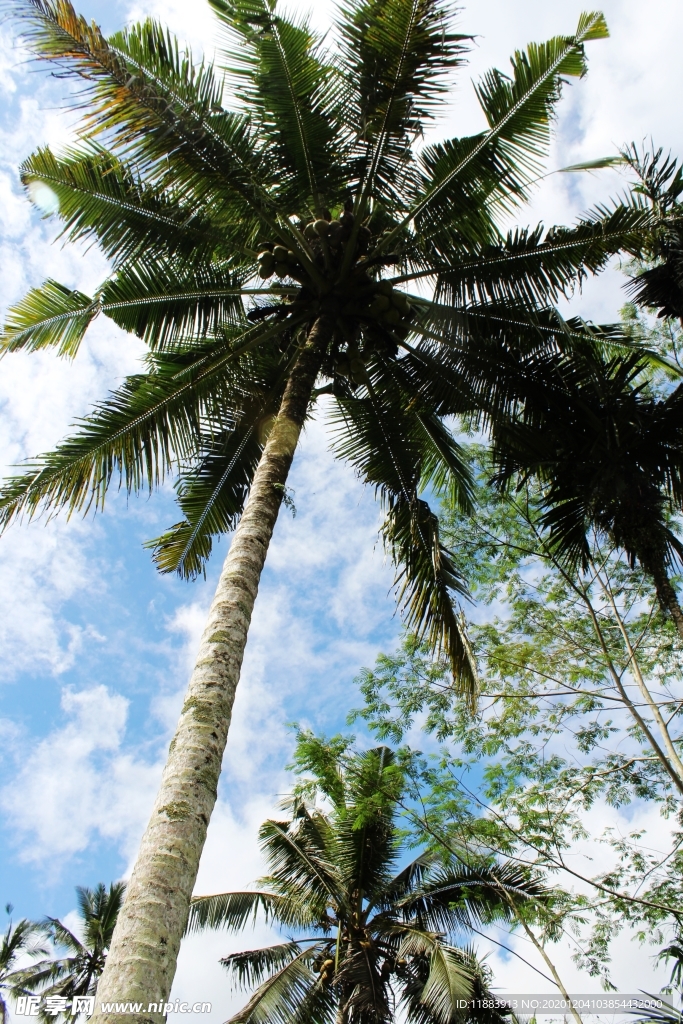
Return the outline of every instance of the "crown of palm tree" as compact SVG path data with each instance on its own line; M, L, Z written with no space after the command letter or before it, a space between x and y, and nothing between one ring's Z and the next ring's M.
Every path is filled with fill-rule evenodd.
M571 228L501 230L499 223L528 198L545 156L563 82L586 74L585 43L608 35L602 14L582 14L576 32L514 53L510 77L494 69L475 87L486 123L481 133L419 148L415 145L447 96L448 74L463 63L468 38L452 30L452 9L441 0L349 0L339 8L335 52L327 51L303 18L284 18L270 0L211 0L226 41L217 66L197 62L160 26L150 20L107 38L76 14L67 0L11 0L34 52L87 86L76 102L84 112L80 145L60 156L42 148L24 163L21 176L33 200L62 220L66 238L95 240L112 263L112 273L91 297L48 280L10 311L3 338L5 350L53 348L73 357L89 324L101 313L149 345L144 372L132 376L82 421L76 434L7 483L0 498L1 522L44 508L98 508L117 473L130 492L153 486L174 471L182 520L152 544L158 568L190 577L203 570L215 536L234 528L302 342L314 323L325 322L315 370L318 394L331 394L332 448L378 491L387 512L383 535L398 567L397 584L410 626L446 648L458 680L471 687L473 675L452 603L465 587L439 537L437 519L420 493L429 486L449 486L463 507L470 501L468 467L443 418L477 408L482 393L505 406L511 399L502 367L507 356L566 346L587 333L581 321L565 322L552 310L554 301L620 249L638 250L648 213L644 204L601 209Z
M441 862L425 853L397 871L402 852L397 815L403 777L393 752L384 746L346 758L308 735L300 744L316 777L316 786L332 805L329 813L307 806L300 797L286 803L292 814L287 820L267 820L260 829L260 841L270 869L257 891L235 892L193 899L188 929L223 928L240 929L257 914L299 936L266 948L232 954L221 961L237 984L257 988L247 1004L232 1019L233 1024L285 1024L292 1022L389 1022L398 1011L417 1024L444 1024L471 1019L505 1020L505 1012L483 1011L483 1017L469 1004L472 997L486 997L490 974L471 949L456 941L489 922L514 920L513 905L546 906L554 896L539 878L514 865Z
M16 964L24 954L33 957L44 956L47 951L40 942L44 937L42 928L27 919L21 919L14 924L11 919L0 941L0 1024L7 1024L7 1005L4 997L8 994L14 997L23 994L23 973ZM7 914L11 914L13 908L9 903L6 907Z
M41 997L62 996L72 1000L74 996L94 995L97 987L97 982L103 970L118 915L123 902L126 886L123 882L111 883L108 890L102 882L94 888L76 887L78 910L82 925L82 941L57 918L46 917L40 926L57 949L66 950L66 955L41 960L16 973L23 993L40 993ZM41 1018L46 1021L55 1019L41 1007Z

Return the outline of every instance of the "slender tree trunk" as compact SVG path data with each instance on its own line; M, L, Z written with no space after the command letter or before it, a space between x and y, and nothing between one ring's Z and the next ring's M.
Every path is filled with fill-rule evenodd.
M158 794L115 929L105 968L99 982L93 1023L100 1024L127 1024L165 1021L164 1004L168 999L208 825L217 795L217 785L252 612L267 551L283 497L283 493L332 324L324 315L315 323L293 367L280 408L260 460L240 523L235 533L218 584ZM141 1003L143 1008L129 1013L104 1011L102 1003ZM148 1004L157 1004L156 1011L148 1012Z
M679 788L683 793L683 764L677 750L659 706L652 696L646 684L625 623L620 613L611 590L600 578L601 585L611 605L616 622L621 633L629 656L629 666L646 704L649 708L658 727L667 754L679 780Z
M676 592L668 576L663 562L650 568L650 572L654 580L657 596L662 607L670 613L679 635L683 640L683 611L680 606Z
M571 1014L577 1024L583 1024L582 1018L572 1003L569 995L553 963L546 952L544 947L538 939L532 929L526 922L520 914L515 911L518 920L529 938L543 959L551 973L563 999L568 1003Z

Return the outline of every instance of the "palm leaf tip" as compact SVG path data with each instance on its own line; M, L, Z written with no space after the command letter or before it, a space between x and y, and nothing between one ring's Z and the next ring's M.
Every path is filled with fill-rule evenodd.
M88 327L100 310L99 302L76 290L70 289L56 281L49 279L40 286L32 289L14 306L8 311L7 320L0 334L0 352L9 352L21 349L35 351L42 348L55 347L60 355L74 357Z

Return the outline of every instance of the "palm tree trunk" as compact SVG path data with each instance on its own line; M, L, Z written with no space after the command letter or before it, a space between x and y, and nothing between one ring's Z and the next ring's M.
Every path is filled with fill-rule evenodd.
M678 601L676 592L668 576L663 561L649 568L654 581L657 595L662 608L669 612L673 620L679 635L683 640L683 612Z
M291 371L280 409L260 460L243 513L221 573L176 732L171 743L161 785L120 912L104 970L99 982L93 1023L112 1024L165 1020L163 1004L168 1000L209 821L216 800L218 780L252 612L267 551L325 347L334 325L323 315L315 323ZM103 1003L142 1003L135 1012L116 1013L103 1009ZM157 1003L156 1012L148 1012L149 1003Z

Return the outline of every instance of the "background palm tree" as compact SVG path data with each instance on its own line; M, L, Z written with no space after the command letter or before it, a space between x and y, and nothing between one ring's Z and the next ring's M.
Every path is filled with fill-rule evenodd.
M489 863L445 862L425 853L399 869L404 854L399 833L398 802L404 797L403 774L393 752L384 746L348 757L343 748L303 735L298 746L299 767L313 769L315 787L332 804L329 813L306 803L300 793L283 806L291 812L286 820L266 820L258 835L270 869L256 890L193 898L188 929L223 928L241 930L249 919L258 915L298 936L266 948L230 954L221 961L239 986L258 987L244 1008L230 1019L236 1024L287 1024L291 1022L385 1022L405 1013L406 1020L428 1024L481 1019L504 1021L506 1011L464 1009L462 1001L489 996L490 973L471 949L456 941L489 922L514 920L513 904L549 904L552 894L538 878L516 866Z
M41 928L27 919L21 919L15 924L10 920L0 942L0 1024L6 1024L8 1015L6 995L14 997L22 994L21 974L19 974L18 961L25 955L35 957L45 955L47 951L40 941L44 937ZM8 916L12 911L12 906L7 903L6 910Z
M93 889L80 886L76 888L77 902L83 937L82 941L57 918L47 917L42 923L43 930L58 950L65 950L66 954L39 961L20 972L22 990L42 997L63 996L70 1000L75 996L94 995L105 964L117 918L124 899L126 885L122 882L110 883L109 890L101 882ZM41 1016L47 1021L55 1019L41 1008Z
M499 221L528 198L541 169L563 83L586 72L585 43L608 35L601 13L582 14L575 33L515 53L509 76L493 68L476 87L485 125L477 135L418 148L416 144L449 88L448 74L463 62L467 39L453 29L451 8L441 0L348 0L338 11L335 53L325 49L303 19L284 19L270 0L211 0L225 41L218 68L195 62L162 27L150 20L106 38L65 0L12 0L33 52L85 87L76 100L83 117L79 145L62 156L41 148L21 168L28 195L62 220L66 238L97 241L113 271L91 297L49 280L11 310L4 334L5 351L49 347L73 357L90 322L101 313L145 340L150 350L143 369L92 411L73 436L7 483L0 497L1 522L42 509L100 509L111 480L118 475L130 492L153 486L175 471L181 520L152 545L158 566L190 577L202 571L215 536L237 527L211 609L154 810L140 850L99 989L103 999L147 1002L167 998L216 791L234 697L259 580L302 426L322 393L331 398L332 448L377 490L387 511L382 533L397 567L397 587L409 626L448 653L459 689L472 693L474 675L453 602L464 585L439 537L438 520L423 497L426 487L449 488L463 508L470 501L467 465L444 419L496 395L501 408L514 399L506 380L506 361L567 347L588 333L583 322L562 320L552 303L617 251L639 252L651 212L646 202L598 210L571 228L500 230Z
M662 149L640 152L634 143L621 154L635 174L634 194L645 199L651 206L657 222L657 230L651 235L651 243L643 252L644 259L637 267L630 289L635 302L642 307L656 310L659 318L676 317L683 323L683 204L680 199L683 192L683 170L670 155L665 156Z
M683 613L668 572L683 558L683 545L671 526L670 517L683 509L683 384L658 398L644 380L645 365L638 354L607 357L594 349L566 360L548 361L546 372L533 374L526 380L532 397L518 417L497 432L493 458L499 463L498 482L504 484L533 474L543 482L540 525L549 529L551 549L572 569L589 566L591 532L608 535L616 547L623 550L633 565L637 560L652 578L661 607L670 614L683 640Z

